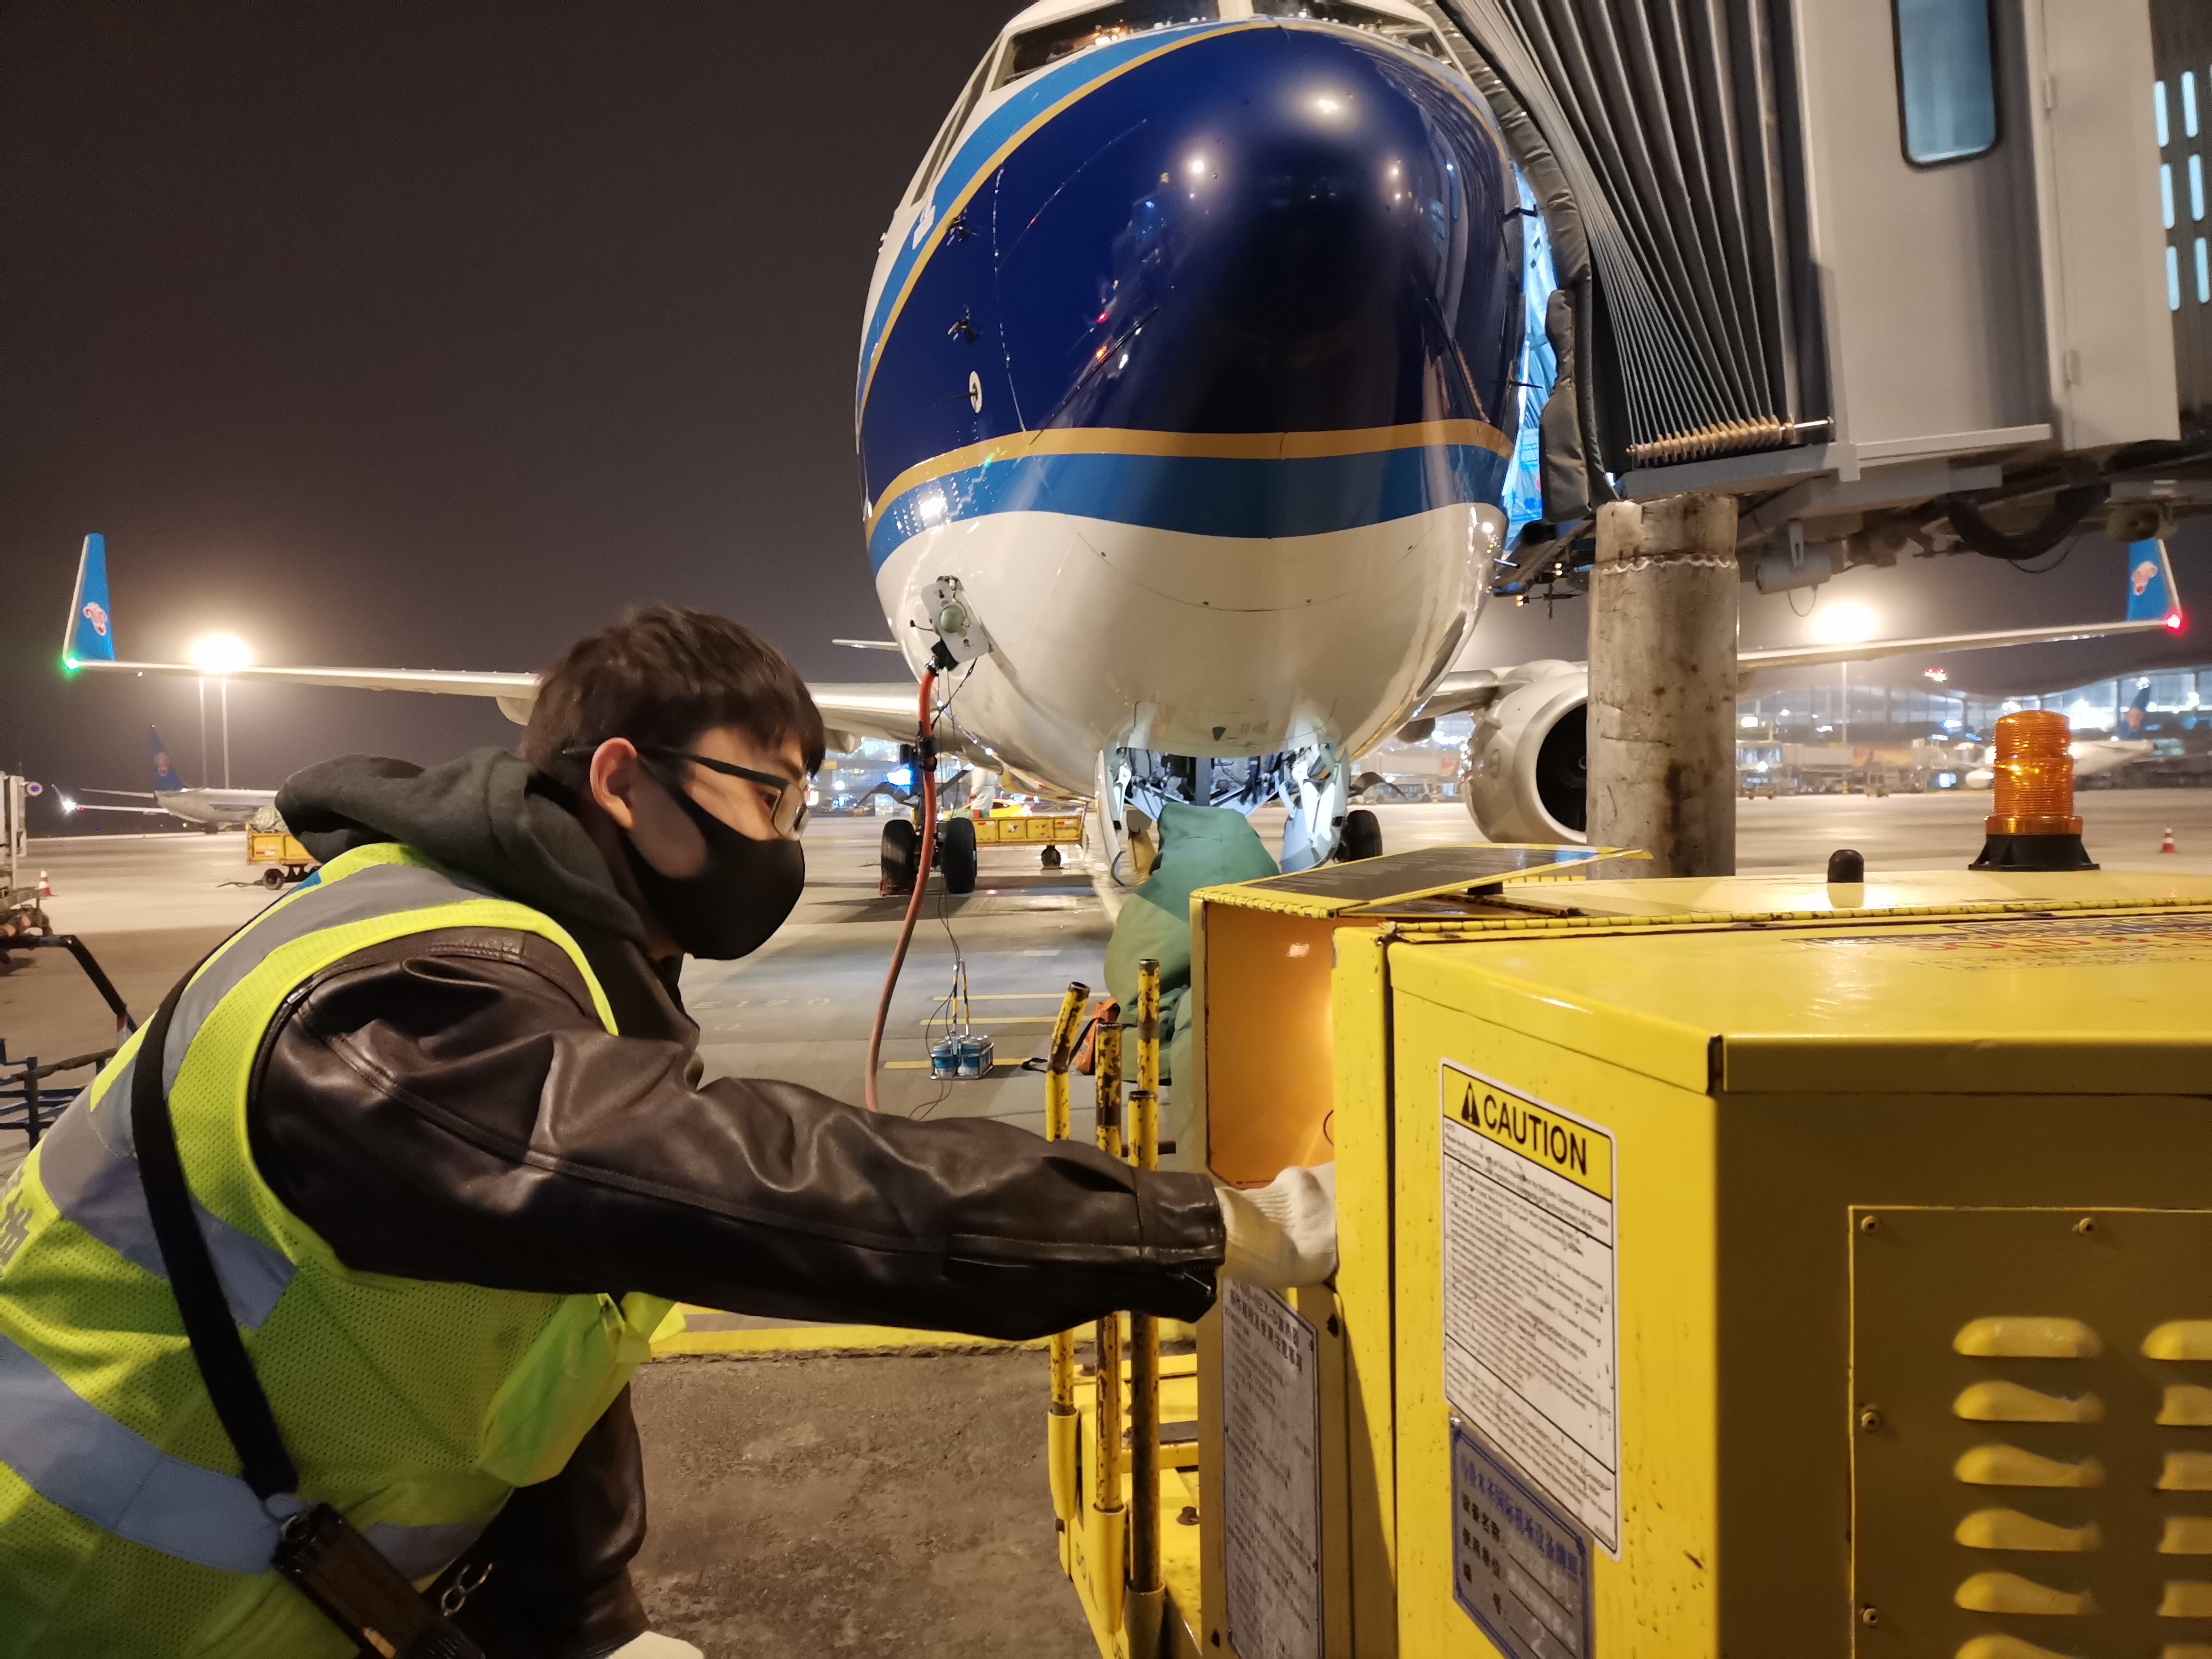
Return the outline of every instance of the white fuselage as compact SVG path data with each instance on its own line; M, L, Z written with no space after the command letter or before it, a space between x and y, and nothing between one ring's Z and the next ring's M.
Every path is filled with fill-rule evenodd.
M1281 539L1214 538L1036 512L997 514L927 531L901 545L877 574L878 599L918 673L925 664L922 592L938 577L957 576L993 635L994 653L946 678L957 689L947 718L992 760L1074 796L1091 793L1100 751L1119 746L1196 756L1260 756L1321 740L1355 754L1386 734L1450 658L1480 611L1504 520L1495 507L1462 504L1358 529Z
M151 797L161 811L195 826L220 826L246 823L260 809L274 805L276 791L234 789L203 787L161 793Z

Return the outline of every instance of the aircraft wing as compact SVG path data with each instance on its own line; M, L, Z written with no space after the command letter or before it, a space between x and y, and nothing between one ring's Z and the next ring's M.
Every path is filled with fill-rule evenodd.
M526 725L537 692L538 677L527 672L481 672L250 665L226 669L220 678L494 698L509 720ZM209 670L192 664L120 660L115 652L103 537L96 532L85 537L61 652L65 672L100 672L211 677ZM827 726L848 740L863 737L910 741L917 726L916 684L910 681L894 684L828 684L811 686Z
M143 814L167 817L172 816L167 809L156 806L145 806L81 801L64 796L62 800L63 811L67 814L94 811Z
M2039 643L2060 642L2163 631L2179 633L2185 621L2164 541L2154 538L2133 543L2128 550L2124 618L2117 622L2001 630L1909 639L1777 647L1738 653L1739 672L1791 670L1903 655L1933 654Z
M1875 659L1899 655L1932 654L2038 643L2062 642L2148 632L2176 631L2169 619L2158 619L2035 628L1851 643L1784 647L1738 652L1741 672L1788 670Z
M1778 672L1905 655L1925 655L2158 632L2179 633L2185 620L2164 541L2151 539L2132 544L2128 550L2124 617L2120 620L1891 640L1802 645L1738 651L1739 685ZM1493 702L1504 688L1504 679L1496 670L1461 670L1445 675L1409 716L1408 722L1477 710ZM1562 665L1586 672L1586 663Z

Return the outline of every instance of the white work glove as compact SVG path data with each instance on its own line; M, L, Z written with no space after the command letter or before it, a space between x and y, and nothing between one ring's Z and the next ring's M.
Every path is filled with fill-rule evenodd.
M1227 1237L1222 1274L1277 1291L1322 1283L1335 1272L1337 1259L1334 1163L1319 1167L1290 1167L1266 1187L1248 1191L1215 1182Z
M703 1659L702 1651L690 1643L648 1631L607 1655L605 1659Z

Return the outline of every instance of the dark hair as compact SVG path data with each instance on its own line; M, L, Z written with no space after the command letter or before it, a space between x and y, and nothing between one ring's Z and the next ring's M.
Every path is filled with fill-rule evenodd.
M520 754L538 769L573 781L580 764L562 753L622 737L642 745L684 748L712 726L736 726L768 745L796 738L810 773L820 766L825 750L824 723L803 680L780 652L748 628L715 614L655 604L636 609L570 646L541 676Z

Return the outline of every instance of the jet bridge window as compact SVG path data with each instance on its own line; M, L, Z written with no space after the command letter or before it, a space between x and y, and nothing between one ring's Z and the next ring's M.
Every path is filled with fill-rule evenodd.
M1119 3L1066 17L1013 36L1000 63L995 85L1003 87L1094 45L1152 29L1215 20L1218 15L1217 0L1122 0Z
M1911 163L1924 167L1967 159L1990 151L1997 140L1990 0L1893 0L1905 154Z
M1422 23L1340 0L1254 0L1252 10L1255 15L1300 18L1338 23L1377 33L1456 68L1437 33Z

